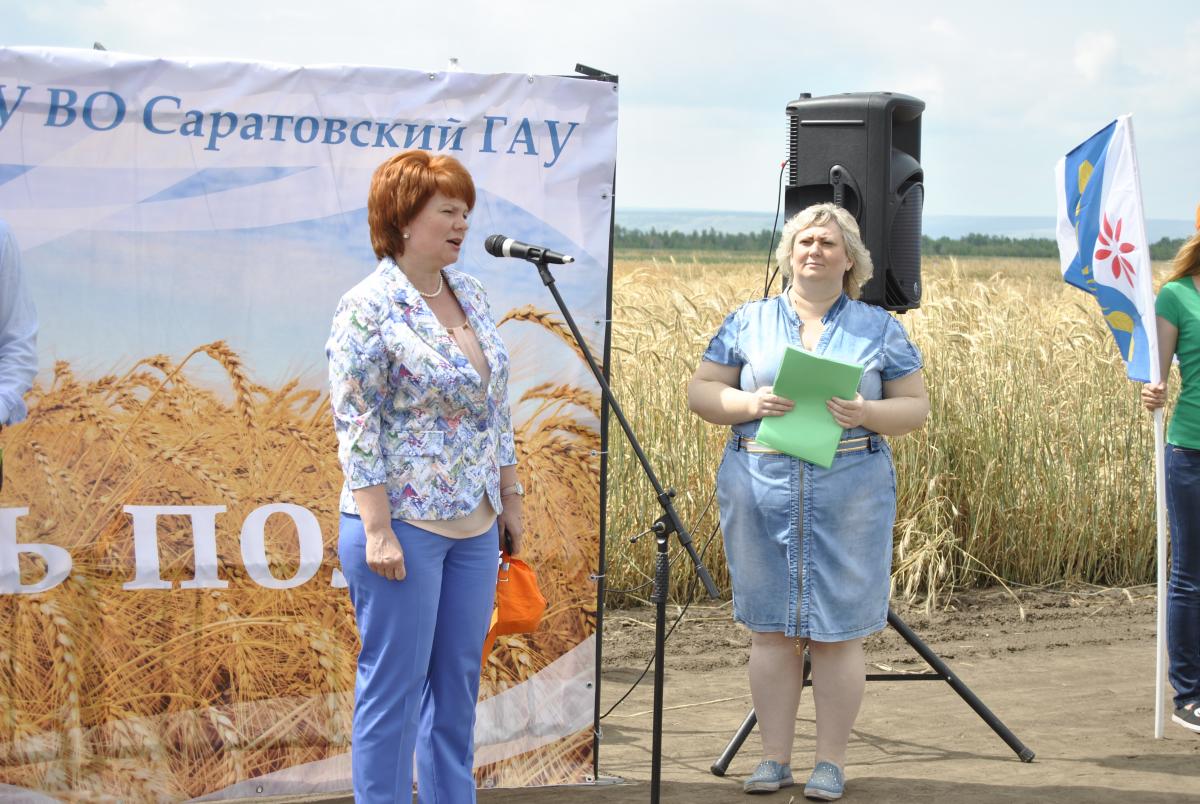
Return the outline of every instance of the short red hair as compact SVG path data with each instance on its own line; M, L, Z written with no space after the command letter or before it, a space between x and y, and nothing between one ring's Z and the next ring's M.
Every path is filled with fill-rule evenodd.
M368 221L372 245L377 258L403 255L405 242L401 231L420 211L435 193L440 191L445 196L463 201L472 210L476 199L475 186L469 173L459 161L449 156L433 156L422 150L410 150L392 157L380 165L373 174L368 197Z

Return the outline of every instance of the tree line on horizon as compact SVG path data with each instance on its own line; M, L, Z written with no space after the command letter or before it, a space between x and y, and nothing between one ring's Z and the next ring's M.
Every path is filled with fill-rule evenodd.
M676 230L635 229L615 225L614 244L617 250L757 252L775 251L771 231L766 229L755 232L722 232L712 228L684 232ZM1057 259L1059 255L1056 240L1044 238L1021 238L973 233L958 238L922 236L921 254L935 256L1045 258ZM1150 245L1151 259L1161 261L1172 260L1185 239L1164 237Z

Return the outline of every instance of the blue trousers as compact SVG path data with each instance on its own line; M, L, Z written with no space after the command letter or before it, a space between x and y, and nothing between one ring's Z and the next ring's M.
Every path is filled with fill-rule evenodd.
M1172 554L1168 589L1167 624L1169 679L1176 692L1175 708L1200 701L1200 450L1183 448L1168 443L1166 447L1166 490Z
M393 519L392 526L405 555L406 578L392 582L373 572L365 562L365 533L359 517L343 514L340 521L339 556L355 612L361 644L357 667L351 753L353 791L358 804L411 804L415 752L419 804L468 804L477 801L473 774L475 708L478 694L482 648L493 608L498 560L497 526L476 537L452 540Z

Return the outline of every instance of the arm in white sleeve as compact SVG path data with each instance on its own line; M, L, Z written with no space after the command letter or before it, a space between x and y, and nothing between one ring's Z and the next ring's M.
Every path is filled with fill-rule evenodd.
M24 282L19 249L9 227L0 220L0 426L18 423L26 417L27 411L23 396L31 387L37 369L36 350L37 316L33 303Z

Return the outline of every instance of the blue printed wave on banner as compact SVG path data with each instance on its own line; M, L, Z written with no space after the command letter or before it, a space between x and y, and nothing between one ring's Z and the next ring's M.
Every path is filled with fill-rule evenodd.
M313 169L314 165L296 167L260 167L210 168L202 169L194 175L145 199L142 203L147 203L206 195L268 182Z
M0 186L28 172L34 166L30 165L10 164L0 164Z
M79 231L30 250L24 255L34 296L57 299L54 305L43 305L39 349L43 366L62 358L108 372L118 362L153 352L183 354L201 343L223 338L244 356L261 381L275 385L296 376L323 385L325 328L340 295L375 268L377 261L371 249L365 207L343 214L253 228L161 232ZM482 249L487 235L499 233L576 256L575 264L556 267L556 284L587 334L599 332L590 322L603 318L603 297L597 294L596 277L607 271L606 260L599 261L566 236L512 202L480 188L459 267L484 281L496 315L527 304L553 310L555 304L533 265L518 260L493 258ZM80 254L90 254L89 264L80 265ZM80 331L92 333L85 339L77 338ZM218 268L222 282L212 282ZM252 302L271 298L271 305Z

